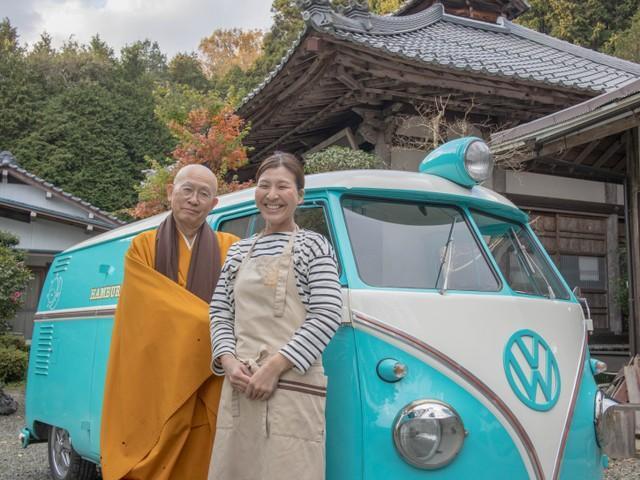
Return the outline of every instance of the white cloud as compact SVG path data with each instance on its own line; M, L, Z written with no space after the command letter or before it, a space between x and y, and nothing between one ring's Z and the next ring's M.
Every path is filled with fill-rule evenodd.
M158 42L162 50L169 58L179 51L192 51L197 49L200 39L209 35L215 28L253 28L268 29L271 23L270 10L271 0L21 0L0 0L0 16L7 16L18 30L22 42L33 44L45 30L53 37L54 46L59 46L72 35L75 40L85 44L97 32L117 53L123 45L147 38Z

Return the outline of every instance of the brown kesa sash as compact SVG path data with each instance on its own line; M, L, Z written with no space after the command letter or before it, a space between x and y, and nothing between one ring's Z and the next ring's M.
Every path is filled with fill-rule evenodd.
M219 245L215 234L205 221L198 231L196 239L192 249L192 255L187 278L187 289L207 303L210 302L221 271ZM169 214L159 227L156 236L156 243L155 270L176 282L178 277L179 250L178 245L178 237L179 233L172 214Z

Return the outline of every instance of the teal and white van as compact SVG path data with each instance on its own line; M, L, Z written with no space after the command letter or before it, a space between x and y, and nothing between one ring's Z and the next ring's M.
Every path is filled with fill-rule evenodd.
M329 380L327 402L327 480L526 479L601 479L608 456L635 456L634 407L616 405L599 392L593 377L604 365L590 358L587 343L589 324L580 302L562 278L528 224L528 216L503 197L479 185L493 169L489 149L480 139L471 137L452 141L429 154L416 173L384 170L350 171L308 176L304 202L295 218L299 226L315 230L331 238L339 259L344 299L343 324L324 354L324 364ZM123 257L133 236L156 226L164 219L161 215L108 232L57 255L46 280L35 321L26 394L26 426L21 433L22 444L48 441L51 471L55 479L94 479L100 456L101 405L113 318L123 274ZM255 206L253 189L223 196L208 220L213 228L246 237L261 229L261 218Z

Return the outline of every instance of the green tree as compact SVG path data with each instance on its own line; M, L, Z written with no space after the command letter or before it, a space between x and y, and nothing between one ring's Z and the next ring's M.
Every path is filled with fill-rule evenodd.
M125 46L121 50L121 57L122 67L125 73L125 77L129 80L139 78L145 75L149 76L154 80L162 80L166 79L167 71L167 58L161 51L158 43L147 39L143 41L137 41L130 45Z
M371 10L379 14L387 14L393 12L397 10L401 7L405 0L369 0L369 3Z
M199 91L207 91L211 86L203 71L201 63L195 52L191 53L179 53L174 56L169 63L168 68L168 78L170 83L185 85Z
M640 0L530 0L531 9L516 20L518 23L538 31L575 44L596 50L611 51L611 42L617 32L625 31L630 25L632 17L640 6Z
M37 113L42 105L46 100L47 92L44 87L43 83L39 77L40 73L32 70L25 56L25 50L20 48L17 42L17 33L6 18L0 26L0 74L0 150L11 150L16 141L32 129L37 119Z
M109 87L87 80L68 87L65 91L50 98L40 113L38 123L31 133L17 142L13 150L21 165L51 182L88 201L109 211L125 209L135 203L136 197L134 187L142 177L142 171L146 166L145 155L162 155L169 152L174 144L166 127L154 117L154 102L151 92L146 90L144 85L121 81Z
M178 83L160 85L154 91L155 115L165 126L171 123L186 124L190 112L194 110L204 108L212 115L217 113L222 109L225 104L216 90L209 90L205 92L197 90L187 85Z
M166 75L166 61L157 44L149 41L139 42L124 48L121 59L115 57L111 48L96 35L87 46L70 40L57 50L52 47L50 38L45 32L29 52L18 46L16 32L6 20L0 28L5 38L11 38L13 47L0 56L0 132L0 149L12 151L22 166L60 187L106 210L115 211L131 207L136 201L135 187L143 177L141 170L147 167L146 156L163 157L172 151L176 143L165 124L155 116L154 88Z
M19 50L18 37L17 29L11 25L10 21L6 16L0 23L0 54L5 54L8 52L16 52Z
M633 17L629 28L615 35L614 36L611 41L611 51L617 56L621 58L640 63L640 8Z
M31 274L24 262L24 255L14 247L18 246L19 239L10 233L0 230L0 333L8 331L9 327L8 321L13 318L23 302L23 294L28 282L31 278Z

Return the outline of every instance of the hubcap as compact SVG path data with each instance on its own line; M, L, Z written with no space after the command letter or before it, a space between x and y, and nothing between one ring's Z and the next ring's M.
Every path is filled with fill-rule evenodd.
M71 445L68 432L66 430L54 427L53 433L52 452L52 465L57 475L62 478L65 478L69 470L70 465Z

